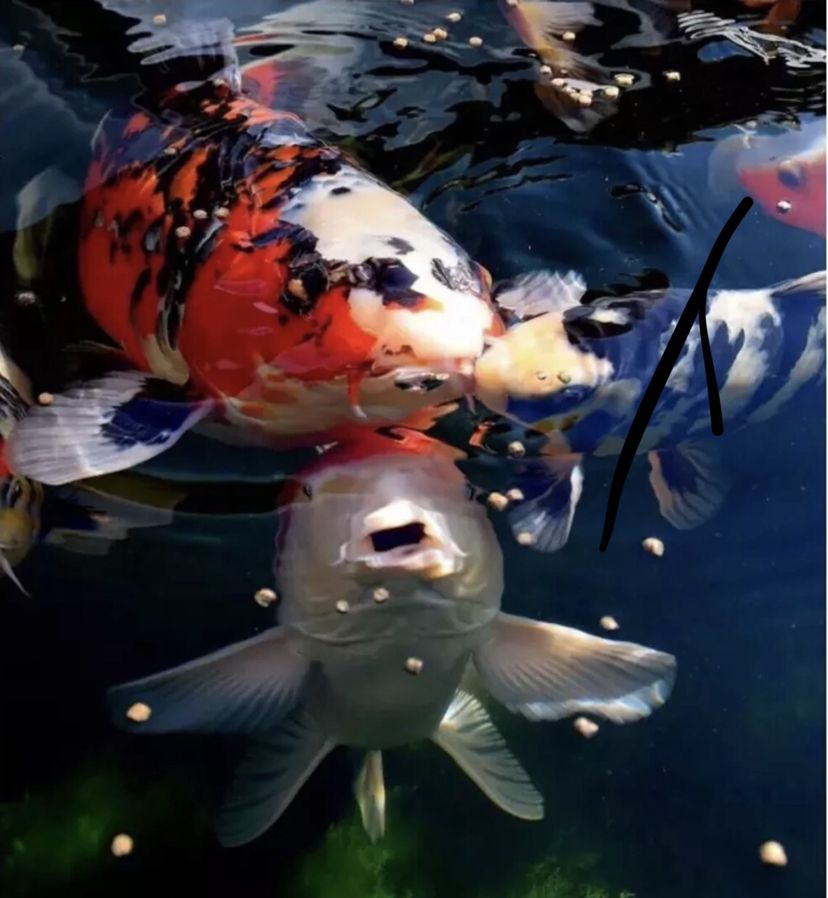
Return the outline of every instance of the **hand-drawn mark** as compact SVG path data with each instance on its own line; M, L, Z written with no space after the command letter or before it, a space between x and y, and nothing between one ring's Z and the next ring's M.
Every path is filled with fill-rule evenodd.
M700 340L704 362L712 432L718 437L724 430L720 399L706 322L707 295L713 276L729 241L753 204L750 198L744 197L726 223L713 246L696 285L679 319L649 382L632 422L617 461L609 493L600 547L601 552L606 551L612 534L624 485L637 450L663 390L687 340L694 321L698 320Z

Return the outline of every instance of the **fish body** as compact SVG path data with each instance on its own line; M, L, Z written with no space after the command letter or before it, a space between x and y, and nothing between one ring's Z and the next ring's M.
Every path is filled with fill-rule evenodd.
M781 135L760 135L748 132L731 137L719 144L711 157L709 181L713 190L729 192L735 182L761 205L764 211L781 222L826 237L826 135L824 118L807 120L798 131L791 130Z
M168 90L155 113L138 112L124 125L105 121L96 136L80 219L78 273L86 308L108 337L122 348L132 369L83 387L100 401L98 409L80 408L79 390L69 389L38 422L30 414L10 449L17 471L51 484L119 470L156 455L207 415L226 420L277 447L330 441L353 427L401 422L422 409L466 393L472 364L501 325L490 298L490 275L405 199L359 168L345 153L314 138L297 116L264 106L240 93L237 67L224 74ZM85 447L80 432L94 415L100 425ZM55 430L77 435L71 447L55 444Z
M557 490L516 510L516 527L526 526L549 549L559 548L565 540L582 484L581 461L585 455L612 456L619 454L648 384L691 293L673 289L579 303L575 294L567 296L562 308L519 322L481 358L476 369L476 393L490 409L548 436L547 452L554 468ZM720 290L709 295L706 318L725 426L729 431L770 419L825 377L825 271L762 290ZM723 481L711 457L697 445L710 431L709 403L700 336L695 327L680 353L637 450L649 455L652 482L663 514L678 527L695 526L715 511L723 496ZM552 519L557 521L554 541L548 533ZM528 462L528 471L538 475L537 463ZM507 305L515 304L509 296L502 297Z
M377 435L335 449L300 477L281 514L276 569L279 626L246 641L184 665L111 690L114 720L128 725L129 709L139 703L151 711L140 726L145 733L184 730L246 732L253 740L219 815L218 834L224 844L240 844L258 836L277 819L321 759L338 744L366 751L365 762L357 778L357 799L368 834L376 839L385 828L381 751L428 738L444 749L500 808L525 820L542 817L542 799L503 742L478 699L467 691L473 675L496 700L531 719L555 719L584 710L621 722L644 716L666 699L673 681L674 660L670 655L504 614L500 609L503 581L501 552L483 506L471 500L467 486L444 447L412 433L399 440Z

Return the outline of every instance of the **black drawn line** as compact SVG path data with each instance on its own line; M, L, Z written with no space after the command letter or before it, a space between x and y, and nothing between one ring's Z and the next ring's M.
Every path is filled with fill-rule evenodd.
M655 369L632 421L617 462L609 492L603 530L599 549L606 552L612 534L625 482L641 441L663 390L687 340L694 321L698 321L707 388L712 433L717 436L723 434L724 428L720 399L706 321L707 296L713 277L729 241L753 204L752 198L744 197L721 230L711 250L698 280Z

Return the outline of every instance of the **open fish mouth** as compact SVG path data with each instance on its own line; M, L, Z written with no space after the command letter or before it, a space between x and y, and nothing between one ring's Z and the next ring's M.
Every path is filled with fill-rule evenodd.
M352 540L342 548L341 560L355 564L371 571L390 573L412 573L429 580L452 575L460 569L465 555L450 537L441 515L432 513L407 500L397 500L365 516L360 523L354 522Z

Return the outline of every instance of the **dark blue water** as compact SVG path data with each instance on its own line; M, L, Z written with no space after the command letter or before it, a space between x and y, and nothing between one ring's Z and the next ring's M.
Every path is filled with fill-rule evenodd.
M113 731L103 701L107 686L199 656L271 625L271 615L249 597L272 578L275 481L307 456L272 457L213 447L194 437L146 468L179 509L169 525L136 529L98 556L47 543L33 550L17 571L32 595L24 598L5 579L0 600L0 853L3 896L194 894L238 895L592 898L629 892L648 898L810 898L825 893L825 395L812 392L769 423L726 435L718 442L731 483L727 501L716 517L698 530L677 532L659 517L643 463L633 466L610 550L600 555L598 543L614 458L588 461L584 493L567 547L551 556L518 547L496 517L506 565L505 611L597 631L600 616L615 615L623 637L676 654L679 670L674 694L654 716L630 726L603 725L594 740L582 740L568 721L538 725L500 711L496 722L546 798L546 819L530 825L503 815L435 749L427 746L386 754L389 832L381 846L370 847L355 818L347 753L329 757L276 826L242 850L221 850L211 835L212 814L239 745L205 737L133 737ZM419 1L413 9L389 2L341 3L341 15L304 32L306 56L341 47L341 70L315 82L305 117L328 138L351 149L377 175L402 190L499 279L537 268L579 271L594 290L649 277L690 288L734 203L707 187L712 148L747 123L761 131L824 114L824 72L798 74L722 47L702 63L697 43L668 39L654 52L612 49L633 20L621 10L609 10L605 27L589 30L589 47L614 69L655 73L652 86L626 95L618 113L586 135L574 135L536 103L532 58L493 3ZM117 14L66 0L40 6L72 34L56 42L50 25L16 2L4 11L4 40L30 45L19 58L3 47L2 64L64 101L58 112L32 86L3 101L0 143L0 223L3 233L4 304L12 287L8 257L17 190L45 164L83 172L90 134L103 111L130 102ZM825 267L825 240L775 220L755 205L730 244L714 284L754 289ZM472 51L462 40L395 53L389 42L456 9L466 12L462 34L482 35L485 47ZM273 3L204 1L199 14L231 16L239 28L258 23ZM824 45L824 13L807 1L795 38ZM761 866L756 850L768 838L784 843L790 864L782 870ZM33 358L45 339L28 320L12 319ZM118 831L135 837L133 855L115 860L108 845ZM639 546L651 534L665 540L665 557L652 559ZM681 84L667 86L657 74L670 68L682 71ZM170 486L171 477L208 482ZM121 8L157 9L123 0Z

